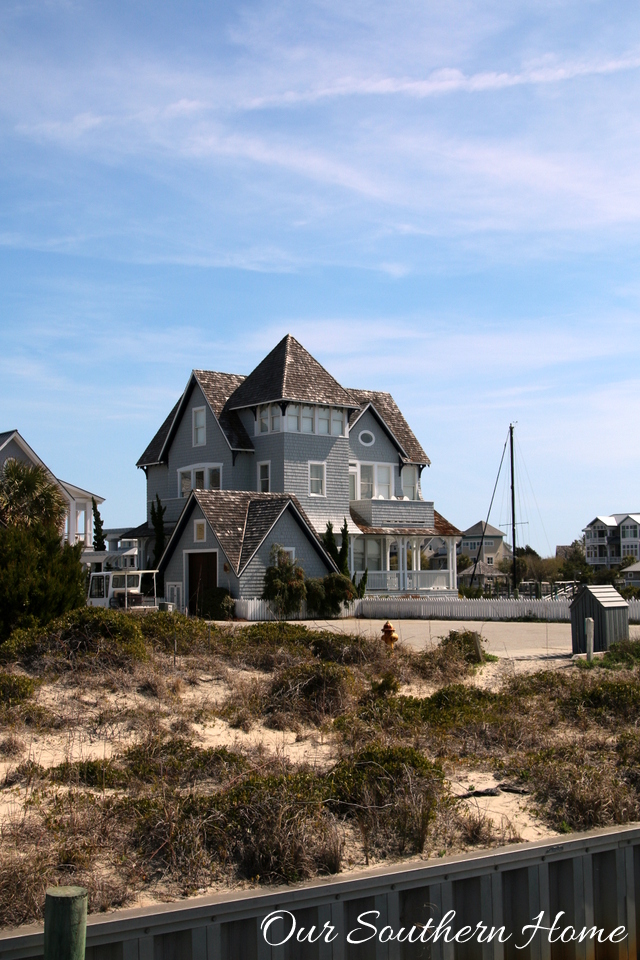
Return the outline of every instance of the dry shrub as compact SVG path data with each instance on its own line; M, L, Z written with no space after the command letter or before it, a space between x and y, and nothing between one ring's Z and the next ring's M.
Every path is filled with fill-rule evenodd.
M127 613L98 608L80 608L43 626L16 630L0 648L0 655L5 662L16 661L39 670L53 669L57 671L71 669L109 669L118 668L131 669L136 662L145 660L147 656L139 619Z
M161 611L154 611L140 618L140 627L144 638L153 648L172 654L175 646L178 655L212 652L216 648L221 629L213 624L207 624L202 618L188 617L179 613L169 613Z
M54 861L48 853L39 852L36 848L22 852L12 852L3 856L0 860L0 927L12 927L42 919L46 888L54 883L57 878Z
M462 842L468 845L489 845L496 842L498 836L493 820L479 810L475 811L464 810L458 813L458 826Z
M320 726L328 718L334 717L344 711L353 696L354 678L349 668L322 661L302 664L278 672L266 694L263 708L269 726L276 724L276 729L281 729L285 726L297 728L300 721Z
M0 741L0 756L8 758L14 758L22 754L26 748L24 743L19 737L12 733L11 733Z
M640 802L634 789L626 780L623 772L616 768L609 745L605 743L586 749L574 744L527 755L521 762L513 762L508 770L530 785L534 799L546 820L560 830L584 830L638 820L640 816Z
M448 635L442 638L435 648L429 649L412 658L412 668L421 678L434 683L454 683L472 674L477 664L481 662L484 655L478 656L478 649L482 650L483 640L476 631L450 631Z

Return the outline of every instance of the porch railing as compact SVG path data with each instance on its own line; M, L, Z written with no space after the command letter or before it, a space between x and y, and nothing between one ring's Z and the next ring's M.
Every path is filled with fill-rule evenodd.
M444 570L438 571L407 571L403 574L398 571L373 571L368 572L367 592L398 592L403 590L410 591L417 591L435 588L448 588L448 571Z

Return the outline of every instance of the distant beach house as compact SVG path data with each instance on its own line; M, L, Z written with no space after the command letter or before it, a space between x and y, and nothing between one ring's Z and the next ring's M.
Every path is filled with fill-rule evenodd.
M632 557L637 561L640 556L640 512L597 516L584 528L585 542L585 554L587 563L594 567L605 567L618 566L623 558Z
M233 595L261 594L255 574L241 585L247 551L256 548L256 535L243 528L260 515L260 556L267 556L269 544L276 541L291 550L302 563L329 568L315 546L331 521L339 545L341 529L346 518L349 540L349 569L358 576L368 569L368 592L389 593L457 592L455 553L460 532L434 509L434 503L423 498L422 475L430 461L390 393L344 388L293 337L287 334L248 376L193 370L184 391L138 461L147 478L147 516L145 522L126 534L138 540L140 554L149 564L154 543L150 509L158 496L166 509L165 521L170 540L162 560L166 582L180 589L182 607L189 605L190 555L195 552L216 553L206 577L220 586L229 586ZM421 570L421 547L438 536L446 546L446 570ZM286 526L286 531L266 522L267 515Z
M105 498L56 477L24 439L16 429L0 433L0 472L6 461L13 458L28 463L33 466L39 466L46 470L52 481L58 488L67 502L68 509L64 524L63 536L65 541L74 544L82 542L86 551L92 554L93 527L92 498L99 505L103 503ZM92 562L90 557L82 556L86 563Z

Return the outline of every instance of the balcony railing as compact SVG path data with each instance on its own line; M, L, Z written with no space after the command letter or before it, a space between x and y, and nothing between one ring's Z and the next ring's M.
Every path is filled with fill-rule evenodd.
M404 574L405 584L402 584L403 575L398 571L368 571L367 592L417 592L437 588L447 588L449 584L447 570L435 571L430 570L426 571L408 571Z

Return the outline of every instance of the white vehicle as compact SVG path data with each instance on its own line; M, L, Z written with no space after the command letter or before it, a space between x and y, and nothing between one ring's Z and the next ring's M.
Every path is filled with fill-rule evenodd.
M124 609L144 607L157 607L156 570L145 570L132 572L108 571L91 574L87 602L88 606L116 609Z

